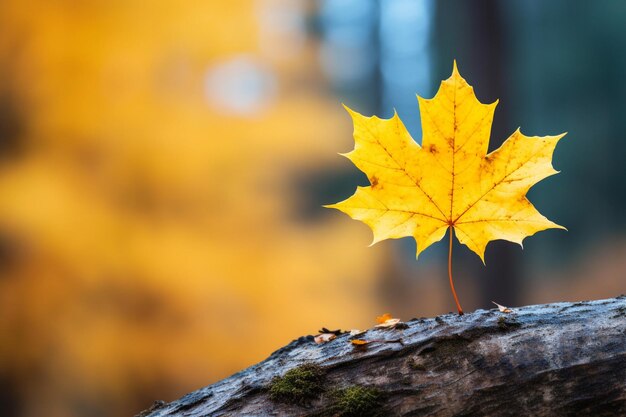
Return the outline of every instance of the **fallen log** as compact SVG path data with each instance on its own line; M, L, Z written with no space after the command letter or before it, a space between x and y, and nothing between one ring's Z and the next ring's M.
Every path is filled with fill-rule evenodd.
M481 310L461 316L455 314L409 320L405 326L389 329L371 329L357 338L365 340L378 340L360 348L349 342L355 337L343 333L332 341L318 345L311 336L301 337L275 352L266 360L214 384L198 390L170 403L159 402L141 415L153 417L190 416L554 416L626 416L626 296L612 299L571 303L557 303L516 308L509 314L496 310Z

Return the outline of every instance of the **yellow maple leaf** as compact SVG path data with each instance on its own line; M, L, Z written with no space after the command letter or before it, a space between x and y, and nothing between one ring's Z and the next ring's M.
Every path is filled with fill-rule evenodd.
M526 197L528 190L537 182L558 172L552 167L551 160L556 144L565 134L555 136L529 137L517 130L495 151L487 153L491 126L497 101L491 104L481 104L474 94L473 89L461 76L455 62L451 77L441 83L441 87L433 99L418 98L423 132L422 147L415 142L396 113L389 119L366 117L346 107L353 119L355 149L344 155L368 176L371 186L357 188L355 194L346 200L326 207L335 208L368 225L374 232L373 244L385 239L413 236L417 243L417 256L430 245L442 239L450 228L450 253L449 264L451 287L451 260L452 234L454 230L459 241L478 255L484 263L485 246L492 240L502 239L521 244L524 238L544 229L562 228L539 213Z

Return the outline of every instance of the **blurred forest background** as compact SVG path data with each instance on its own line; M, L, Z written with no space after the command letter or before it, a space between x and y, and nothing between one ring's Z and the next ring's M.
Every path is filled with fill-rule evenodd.
M570 231L549 230L525 241L525 248L498 240L487 247L486 267L465 248L455 249L455 279L464 309L491 308L491 300L507 305L612 297L626 292L626 116L626 3L608 0L572 1L297 0L155 1L8 0L0 3L0 408L3 417L131 416L158 399L170 400L267 357L275 349L301 335L315 333L319 327L366 328L384 311L406 319L454 310L446 276L446 244L434 245L416 263L411 239L382 242L368 249L372 234L366 226L320 206L346 198L367 179L337 153L352 149L351 120L341 107L342 101L363 113L390 117L395 106L417 142L421 136L416 94L429 98L451 71L453 58L483 103L500 99L490 145L496 147L519 126L529 136L570 132L557 148L553 164L563 172L536 185L529 197L544 214Z

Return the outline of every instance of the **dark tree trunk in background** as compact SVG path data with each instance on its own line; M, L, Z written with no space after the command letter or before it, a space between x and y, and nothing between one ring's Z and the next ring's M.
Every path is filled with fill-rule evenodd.
M507 34L500 9L503 4L495 0L484 0L469 2L454 0L436 1L435 51L439 65L443 70L436 73L449 74L453 59L457 59L461 73L474 88L480 101L490 103L500 98L495 114L490 143L490 150L497 149L518 126L510 120L507 95L510 90L508 85L506 65L507 60L505 48ZM486 253L487 269L474 265L475 275L480 278L480 286L478 306L485 307L491 304L491 300L498 300L502 303L514 305L519 303L521 272L519 265L521 251L518 245L497 241L488 245ZM472 259L466 259L465 263L477 265L472 254Z
M575 303L559 303L519 308L510 313L480 310L461 316L450 314L431 319L413 319L403 329L373 329L359 337L363 339L395 341L391 343L374 343L363 349L353 348L346 333L325 344L316 345L310 336L301 338L275 352L266 360L217 383L194 392L169 404L157 403L153 409L141 415L153 417L190 416L320 416L329 415L440 416L626 416L626 296L614 299ZM303 365L316 367L319 373L309 382L296 378L288 388L298 394L289 401L273 399L270 393L276 379L291 370L301 370Z

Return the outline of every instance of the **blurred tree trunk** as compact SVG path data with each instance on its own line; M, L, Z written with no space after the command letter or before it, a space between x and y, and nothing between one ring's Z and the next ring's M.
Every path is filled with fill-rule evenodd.
M575 303L560 303L526 307L507 313L480 310L461 316L450 314L430 319L414 319L397 329L373 329L358 337L367 340L379 340L363 348L356 348L349 343L351 336L344 334L325 344L316 345L310 336L301 338L275 352L266 360L217 383L189 394L171 403L158 402L141 416L161 417L184 416L375 416L570 416L626 416L626 349L624 330L626 326L626 295L615 299ZM287 372L298 377L289 379L290 398L277 399L271 395L278 380L284 390ZM301 370L315 368L312 378L307 376Z

